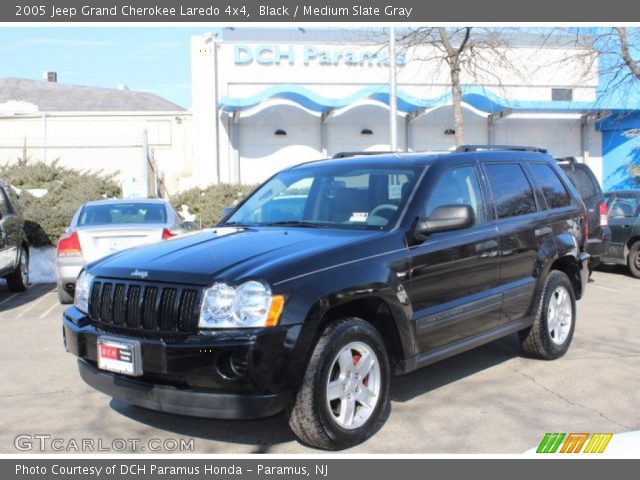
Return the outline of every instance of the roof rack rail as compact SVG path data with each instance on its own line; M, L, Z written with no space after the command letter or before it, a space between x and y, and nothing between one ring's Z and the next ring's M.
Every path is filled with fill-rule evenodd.
M547 150L542 148L536 147L527 146L505 145L461 145L456 148L456 152L473 152L485 150L520 151L534 152L543 153L547 153Z
M557 157L554 159L558 162L568 162L572 164L579 163L577 159L576 158L572 156L567 156L569 157Z
M392 154L398 152L386 151L347 151L343 152L339 152L332 156L333 159L337 159L350 157L357 156L365 156L383 154Z

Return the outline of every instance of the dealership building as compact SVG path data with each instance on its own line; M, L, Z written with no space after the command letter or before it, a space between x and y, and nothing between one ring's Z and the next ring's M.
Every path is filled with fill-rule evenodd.
M151 192L149 170L160 174L169 193L216 183L256 183L287 166L348 151L384 151L390 149L389 52L382 32L371 30L226 28L191 37L192 107L185 109L153 95L119 89L93 89L42 81L18 95L0 87L0 162L10 160L27 147L33 158L59 159L62 164L87 169L118 170L122 182L145 183ZM627 180L624 167L638 147L638 138L629 133L640 126L640 115L622 101L599 95L598 56L594 50L582 50L561 38L547 40L541 49L536 38L520 35L511 39L509 48L484 50L474 75L463 73L463 109L465 143L534 145L546 148L555 156L572 156L589 165L606 188ZM405 151L438 151L452 149L456 141L447 70L431 46L408 47L400 42L396 54L398 150ZM68 87L67 100L79 87L85 100L46 102L45 95L33 99L39 89L51 91ZM89 102L94 90L107 102Z

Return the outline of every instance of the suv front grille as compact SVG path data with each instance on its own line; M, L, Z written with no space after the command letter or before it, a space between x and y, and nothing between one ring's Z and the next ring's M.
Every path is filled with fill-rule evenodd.
M109 280L97 279L93 284L89 301L89 314L92 320L103 325L132 329L147 333L159 333L194 332L197 328L199 310L198 305L199 290L195 288L176 285L156 284L115 280Z

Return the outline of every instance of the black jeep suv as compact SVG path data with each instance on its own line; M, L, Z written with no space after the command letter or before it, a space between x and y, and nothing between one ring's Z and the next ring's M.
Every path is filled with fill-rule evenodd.
M552 158L536 149L495 150L485 148L436 155L415 154L364 156L311 162L281 171L263 184L212 229L112 255L87 266L77 281L75 304L64 312L63 329L67 350L79 357L80 376L90 385L111 396L147 408L195 416L226 418L260 418L287 410L292 431L306 444L328 449L348 447L364 440L380 427L389 408L390 375L406 373L512 333L519 333L525 352L537 358L556 359L569 349L576 323L576 302L585 292L589 256L585 251L585 204Z
M18 200L12 188L0 179L0 278L5 277L8 288L11 292L19 292L24 291L28 288L29 258L29 249L24 230L24 221Z

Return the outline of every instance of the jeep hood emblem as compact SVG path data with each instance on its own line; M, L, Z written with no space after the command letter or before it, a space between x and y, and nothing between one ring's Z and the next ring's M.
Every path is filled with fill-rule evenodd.
M131 273L131 277L135 278L144 279L148 277L148 271L145 271L136 269Z

